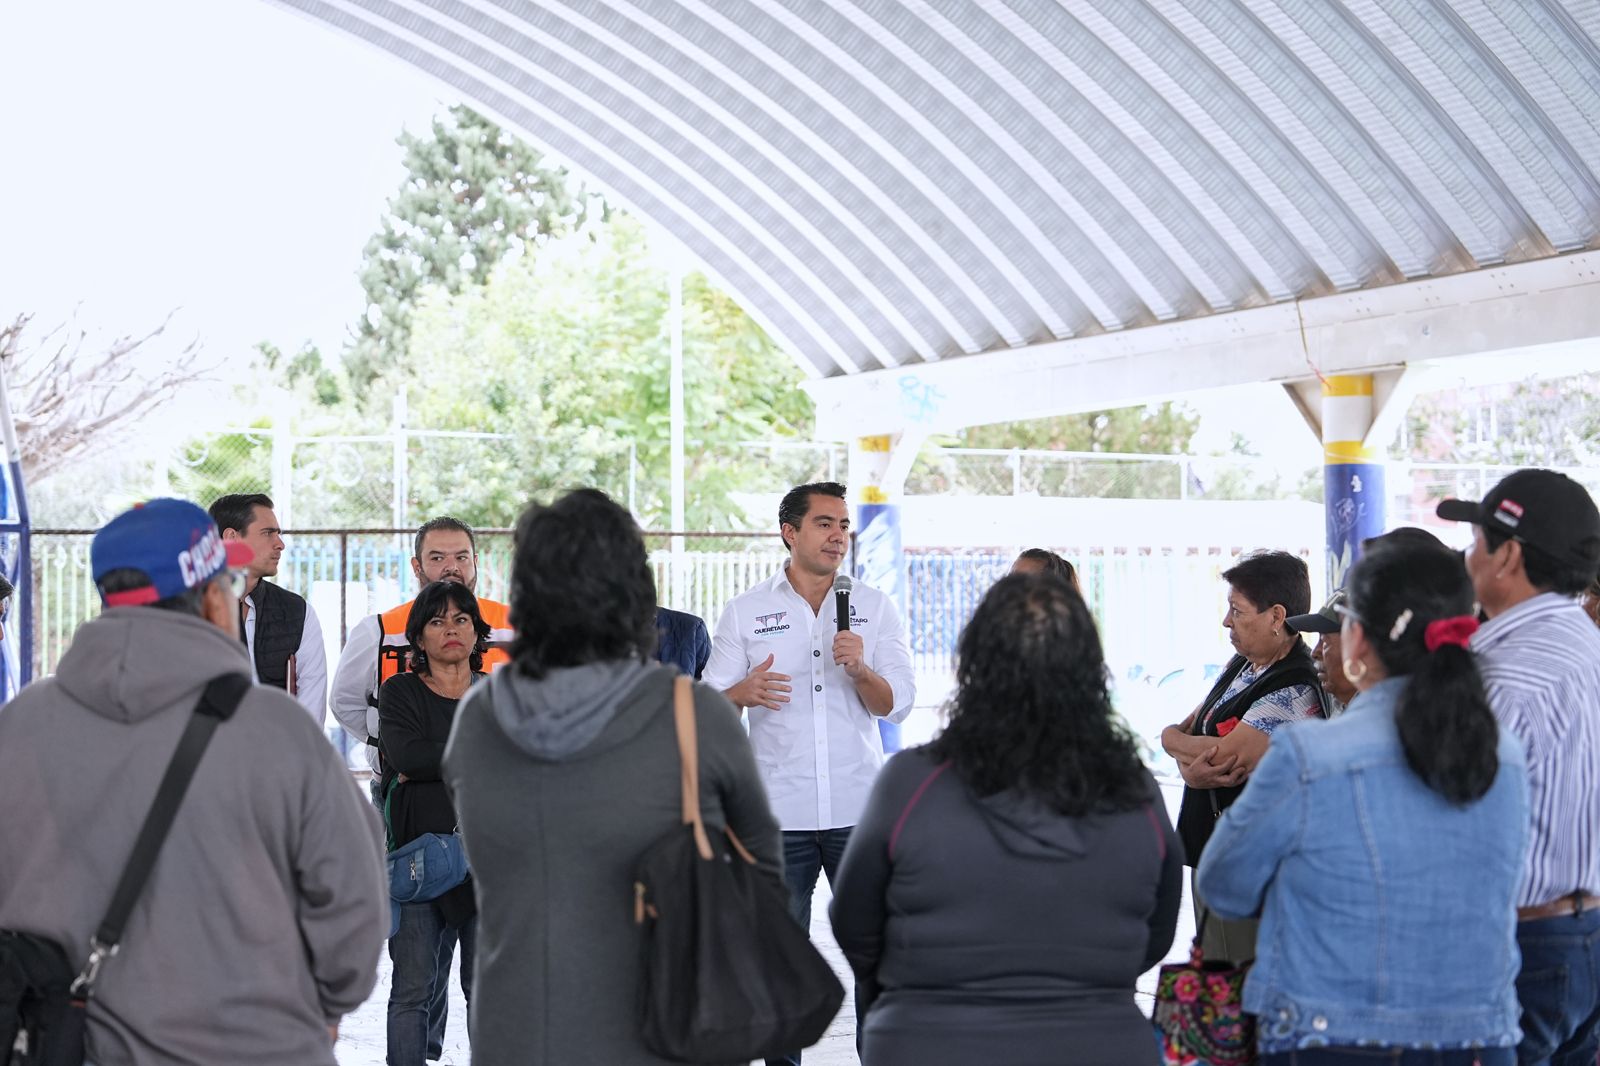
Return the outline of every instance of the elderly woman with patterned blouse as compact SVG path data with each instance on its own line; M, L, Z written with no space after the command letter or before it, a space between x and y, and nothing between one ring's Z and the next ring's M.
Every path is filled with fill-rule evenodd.
M1285 620L1310 611L1309 569L1301 558L1281 551L1259 551L1245 556L1221 575L1229 587L1223 623L1235 652L1207 697L1185 720L1162 731L1163 748L1176 760L1185 785L1178 826L1190 867L1197 867L1217 817L1239 796L1250 773L1266 753L1273 732L1286 723L1323 715L1321 690L1307 645ZM1255 922L1227 922L1206 914L1203 898L1195 892L1196 915L1203 932L1202 947L1207 960L1243 963L1255 956Z

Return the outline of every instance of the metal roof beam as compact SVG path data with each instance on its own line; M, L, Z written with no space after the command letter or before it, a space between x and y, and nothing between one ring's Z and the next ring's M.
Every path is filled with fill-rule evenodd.
M1340 373L1364 373L1474 355L1496 358L1534 374L1533 349L1600 339L1600 252L1586 252L1493 269L976 356L930 365L803 383L816 402L817 436L823 440L910 429L942 433L982 424L1140 404L1226 386L1295 381ZM1600 366L1599 343L1591 362Z

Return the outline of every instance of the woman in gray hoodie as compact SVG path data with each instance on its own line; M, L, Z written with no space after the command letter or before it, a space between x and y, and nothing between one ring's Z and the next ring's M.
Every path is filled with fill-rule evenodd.
M1148 1022L1134 1003L1135 977L1162 959L1172 943L1181 894L1183 853L1157 788L1111 708L1101 647L1087 606L1064 578L1048 574L1006 576L988 593L962 635L950 725L932 744L896 755L883 770L845 852L830 911L835 936L857 977L857 1000L865 1012L861 1051L864 1066L961 1066L982 1061L1018 1066L1155 1066L1158 1050Z
M665 1062L647 1050L638 1031L638 1002L642 934L633 917L635 868L643 851L681 822L679 764L672 709L675 669L649 660L655 641L655 588L644 545L632 516L597 490L577 490L549 506L530 505L518 522L512 578L513 663L473 689L459 707L444 763L478 893L479 931L470 1027L474 1066L640 1066ZM695 685L702 810L708 823L730 826L774 881L779 878L779 836L739 716L720 693Z

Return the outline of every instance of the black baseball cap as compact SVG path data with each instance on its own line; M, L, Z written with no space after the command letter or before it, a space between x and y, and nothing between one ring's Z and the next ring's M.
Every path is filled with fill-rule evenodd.
M1501 480L1481 502L1447 499L1438 504L1436 515L1446 520L1470 522L1540 550L1562 563L1593 569L1600 568L1600 512L1588 491L1579 483L1559 472L1543 469L1526 469L1513 472Z
M1284 624L1295 633L1309 633L1328 634L1340 632L1342 620L1336 609L1346 603L1346 593L1344 589L1339 589L1332 594L1327 602L1317 611L1312 613L1287 617Z

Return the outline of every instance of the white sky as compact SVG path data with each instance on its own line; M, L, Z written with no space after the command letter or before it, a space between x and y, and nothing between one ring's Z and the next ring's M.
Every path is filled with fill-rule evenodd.
M56 325L77 310L78 324L111 335L142 331L180 308L159 356L198 336L212 361L243 367L257 341L271 340L290 352L309 339L335 356L362 301L357 278L361 249L403 174L395 138L403 125L417 131L459 97L391 57L264 0L52 0L5 5L0 21L7 54L0 71L0 141L12 150L0 172L5 254L0 254L0 316L34 310L38 327ZM1234 427L1248 434L1262 453L1317 462L1317 443L1281 394L1228 392L1192 398L1204 416L1197 451L1225 450ZM196 420L227 420L230 413L196 400ZM199 428L185 413L178 429ZM1241 409L1253 412L1246 426L1236 416Z
M199 336L215 359L243 358L264 338L292 350L309 338L335 353L362 299L356 277L362 247L402 174L396 136L404 124L418 130L449 103L429 79L378 52L262 0L54 0L6 5L0 23L7 58L0 66L0 141L11 151L0 173L6 251L0 257L0 314L36 310L36 324L56 324L78 307L79 323L115 334L140 331L180 307L171 335L187 340Z

